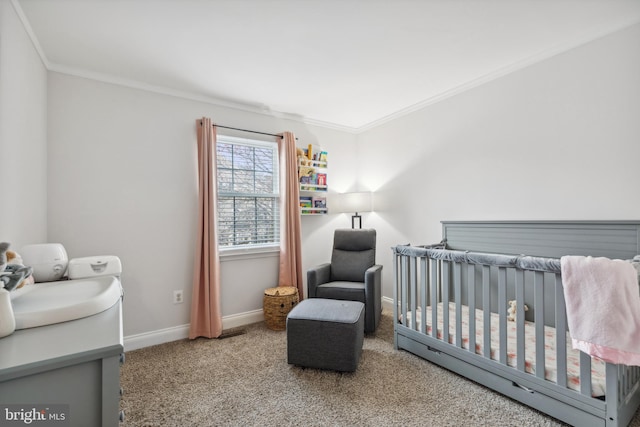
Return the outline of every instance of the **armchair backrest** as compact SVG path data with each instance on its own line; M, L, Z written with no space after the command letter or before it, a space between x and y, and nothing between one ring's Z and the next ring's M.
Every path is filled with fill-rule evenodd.
M343 281L364 282L364 272L375 264L376 234L376 230L372 229L336 229L334 235L334 241L331 262L331 281Z

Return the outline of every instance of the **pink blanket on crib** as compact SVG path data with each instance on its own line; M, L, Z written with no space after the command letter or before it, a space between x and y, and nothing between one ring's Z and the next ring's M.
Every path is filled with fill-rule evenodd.
M567 319L573 347L611 363L640 366L640 295L637 272L629 262L600 257L564 256L561 260L561 269L567 313Z

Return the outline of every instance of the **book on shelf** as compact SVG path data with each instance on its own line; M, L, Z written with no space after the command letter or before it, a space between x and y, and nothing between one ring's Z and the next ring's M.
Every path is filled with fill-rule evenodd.
M327 191L327 178L326 174L320 174L312 173L314 174L301 176L299 180L300 188L304 191Z
M299 200L300 200L300 207L303 208L312 208L313 206L313 202L312 197L301 196Z
M302 148L305 156L310 160L317 162L322 162L327 163L327 152L318 147L311 144L308 144L307 148Z
M326 209L327 205L326 204L326 198L324 197L313 197L312 200L313 208L322 209Z
M319 161L324 163L326 167L327 161L327 152L325 151L321 151L319 157Z
M308 176L304 176L300 178L300 184L304 186L308 186L313 184L312 179L313 178Z

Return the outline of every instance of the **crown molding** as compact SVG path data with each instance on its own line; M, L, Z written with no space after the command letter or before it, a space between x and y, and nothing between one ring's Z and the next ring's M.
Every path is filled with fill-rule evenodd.
M120 86L176 97L184 99L207 103L229 108L248 111L253 113L268 114L263 106L252 105L203 95L151 84L135 80L120 77L110 74L102 73L55 63L50 63L48 70L54 72Z
M299 120L306 124L335 130L353 134L359 133L359 128L354 127L315 119L303 117Z
M10 0L11 3L23 26L31 41L43 64L48 71L50 64L31 26L27 18L17 0Z

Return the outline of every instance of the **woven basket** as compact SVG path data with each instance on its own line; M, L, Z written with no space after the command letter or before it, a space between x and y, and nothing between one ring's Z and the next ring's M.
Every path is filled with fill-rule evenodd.
M263 307L265 322L268 328L275 330L286 330L286 320L287 316L291 310L299 301L298 291L296 287L283 287L269 288L265 290L263 300Z

